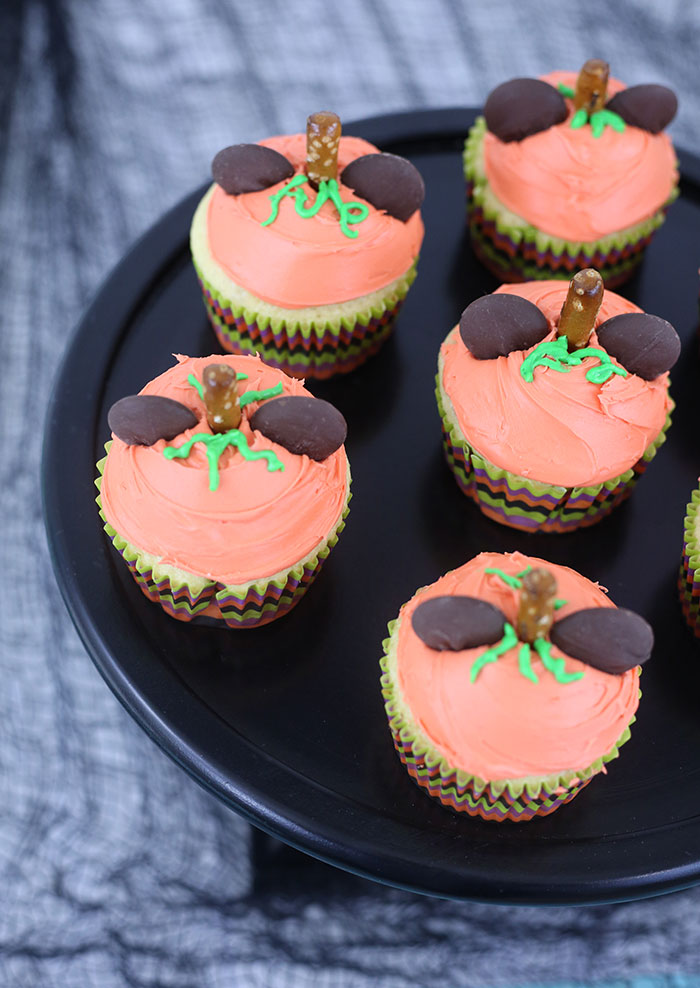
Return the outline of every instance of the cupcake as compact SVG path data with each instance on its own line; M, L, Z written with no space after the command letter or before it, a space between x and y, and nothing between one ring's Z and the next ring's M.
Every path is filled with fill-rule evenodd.
M629 737L639 698L639 667L651 654L654 633L636 613L616 608L600 587L571 569L520 554L484 553L418 591L401 609L384 643L381 683L391 732L398 755L414 781L445 806L483 819L521 821L548 814L570 800L612 761Z
M187 621L204 616L232 628L260 626L290 611L313 581L343 528L350 496L350 471L343 444L347 428L343 417L330 403L311 397L301 384L252 356L192 358L177 356L177 364L146 385L139 395L123 398L110 408L108 419L113 438L106 446L107 454L98 465L98 503L106 532L144 593L172 616Z
M416 167L401 157L384 153L360 138L340 136L341 126L337 115L324 112L309 116L306 134L273 137L256 144L235 145L218 152L212 164L214 182L198 206L192 222L190 246L209 318L223 349L235 353L258 353L265 361L293 376L323 378L351 370L376 352L389 333L414 277L424 231L420 213L425 188Z
M464 311L459 325L448 334L440 349L436 391L447 461L462 491L490 518L523 531L564 532L600 521L627 496L663 442L673 406L669 393L669 371L680 353L680 341L672 326L663 319L643 313L636 305L603 288L599 273L589 269L579 272L568 285L559 281L538 281L499 288L493 294L476 300Z
M673 145L664 131L677 111L677 99L670 89L657 85L626 86L609 76L607 63L590 59L578 73L554 71L541 79L517 78L493 89L466 140L463 159L467 190L469 226L474 249L484 264L503 281L516 282L536 278L569 277L575 269L592 266L600 271L608 288L628 279L677 194L678 170Z
M698 509L700 502L700 486L692 492L691 501L687 506L684 525L683 551L678 583L680 597L683 613L689 626L696 637L700 637L700 547Z

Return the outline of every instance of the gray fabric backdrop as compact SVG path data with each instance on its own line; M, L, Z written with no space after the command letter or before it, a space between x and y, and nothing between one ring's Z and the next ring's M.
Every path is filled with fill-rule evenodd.
M333 106L345 120L393 110L480 103L490 87L514 75L578 66L593 53L610 59L615 73L628 82L663 81L681 93L681 110L672 130L679 144L700 152L700 98L697 82L698 3L626 1L622 3L469 3L452 0L347 0L343 3L222 0L6 0L0 8L0 367L2 530L0 541L0 984L15 986L296 986L519 985L700 972L700 889L640 903L600 908L537 910L448 903L385 889L267 844L175 767L128 718L97 674L72 629L52 576L41 523L38 473L43 415L52 379L77 318L103 278L134 239L175 202L205 179L212 154L223 145L296 129L309 110ZM699 984L666 977L652 984Z

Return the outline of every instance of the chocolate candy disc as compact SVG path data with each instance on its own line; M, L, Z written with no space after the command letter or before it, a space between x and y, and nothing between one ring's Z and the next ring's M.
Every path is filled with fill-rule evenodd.
M287 158L271 148L256 144L240 144L225 148L217 153L212 162L211 170L214 181L229 195L236 195L263 190L292 177L294 173L294 168Z
M154 395L136 395L122 398L112 405L108 413L108 424L111 432L128 445L138 445L151 446L160 439L170 440L198 424L198 419L188 407L170 398Z
M493 359L500 356L506 356L511 352L530 348L540 342L549 333L549 325L546 318L539 308L531 302L517 295L503 293L484 296L471 303L462 314L459 326L461 338L475 359Z
M503 637L505 617L498 607L480 599L462 595L434 597L419 605L412 614L412 628L422 641L432 649L456 651L495 643Z
M346 166L340 177L341 182L362 198L377 208L402 221L406 222L421 205L425 195L425 187L422 177L414 165L402 157L386 153L367 154L356 159Z
M677 96L670 88L661 85L649 84L630 87L619 92L608 102L606 108L619 114L625 122L654 134L661 132L675 117L678 106Z
M491 91L484 107L484 114L489 131L504 142L517 141L547 129L565 120L568 114L567 106L563 96L549 83L533 78L516 78L501 84Z
M347 424L341 413L331 404L321 399L303 396L285 396L264 402L249 420L251 428L261 433L273 442L277 443L292 453L307 456L318 461L324 460L344 443L347 432Z
M604 672L619 676L650 658L654 642L653 630L641 616L630 610L604 607L585 609L575 612L553 624L550 634L551 642L565 654Z
M626 313L608 319L597 328L598 343L629 372L649 381L670 369L676 362L680 354L681 344L679 337L672 325L660 317L643 313Z

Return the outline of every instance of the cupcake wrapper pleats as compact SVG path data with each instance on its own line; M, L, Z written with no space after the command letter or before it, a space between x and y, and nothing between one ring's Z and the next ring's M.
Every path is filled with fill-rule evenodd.
M402 763L413 780L431 796L448 808L487 820L520 822L547 815L574 798L607 763L618 757L619 749L629 738L634 716L614 746L604 755L581 771L568 771L541 779L485 780L454 767L432 744L413 722L410 712L406 709L396 679L395 656L400 618L388 624L389 637L383 641L384 653L380 661L382 693L394 746Z
M670 422L670 412L662 430L640 460L622 475L598 485L574 488L567 488L535 482L494 465L474 449L450 418L446 410L447 399L443 392L438 374L436 394L442 425L443 447L448 464L462 492L473 500L485 515L502 524L527 532L566 532L595 524L605 517L632 492L634 486L664 441Z
M623 231L592 242L568 241L549 235L520 219L500 205L479 165L482 141L486 128L484 117L479 117L473 126L465 142L463 164L466 183L468 222L474 249L481 262L500 279L507 282L518 282L535 279L570 278L577 270L594 266L601 274L608 289L627 281L640 261L656 230L664 221L668 209L679 193L675 188L667 202L649 218Z
M100 495L97 500L106 533L126 563L139 588L152 601L159 604L171 616L184 621L190 621L198 617L213 618L234 629L261 626L285 614L296 605L318 574L345 525L350 497L349 493L339 522L313 555L272 579L261 579L239 586L226 585L188 574L183 574L166 565L153 564L152 559L124 539L106 520L102 511ZM97 464L99 472L96 484L100 489L104 459Z
M414 781L448 808L487 820L520 822L529 820L536 816L545 816L571 800L589 783L588 779L554 793L541 792L531 797L524 793L517 797L511 796L506 789L498 796L488 784L482 791L477 791L471 781L460 785L457 780L457 773L453 771L443 774L438 767L428 767L423 757L414 755L412 742L402 740L399 733L392 728L394 745L401 761Z
M700 547L695 533L697 522L697 515L700 504L700 488L692 493L691 501L687 506L684 527L683 552L678 581L678 586L682 609L687 622L696 637L700 638Z
M324 379L336 374L349 372L376 353L391 332L406 295L416 275L415 263L397 289L368 311L359 311L353 317L312 326L289 325L283 320L274 322L246 309L242 309L216 291L204 278L201 271L197 271L208 317L220 343L227 352L242 354L258 353L265 362L295 377Z

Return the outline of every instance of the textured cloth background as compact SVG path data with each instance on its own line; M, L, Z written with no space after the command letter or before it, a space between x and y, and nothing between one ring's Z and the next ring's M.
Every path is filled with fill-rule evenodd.
M558 984L564 974L572 980L683 988L700 982L700 889L618 907L542 910L450 903L390 890L330 869L262 837L200 789L134 725L99 677L73 631L53 579L41 524L38 474L43 416L53 376L80 313L111 267L142 231L207 176L211 156L224 145L300 128L308 111L331 106L346 120L392 110L481 103L489 88L511 76L580 65L590 55L601 55L628 83L664 81L681 93L681 112L671 131L680 145L700 152L700 93L697 82L698 3L497 2L469 4L464 0L304 0L5 0L0 6L0 367L2 530L0 541L0 985L5 986L149 986L210 988L233 985L336 988Z

